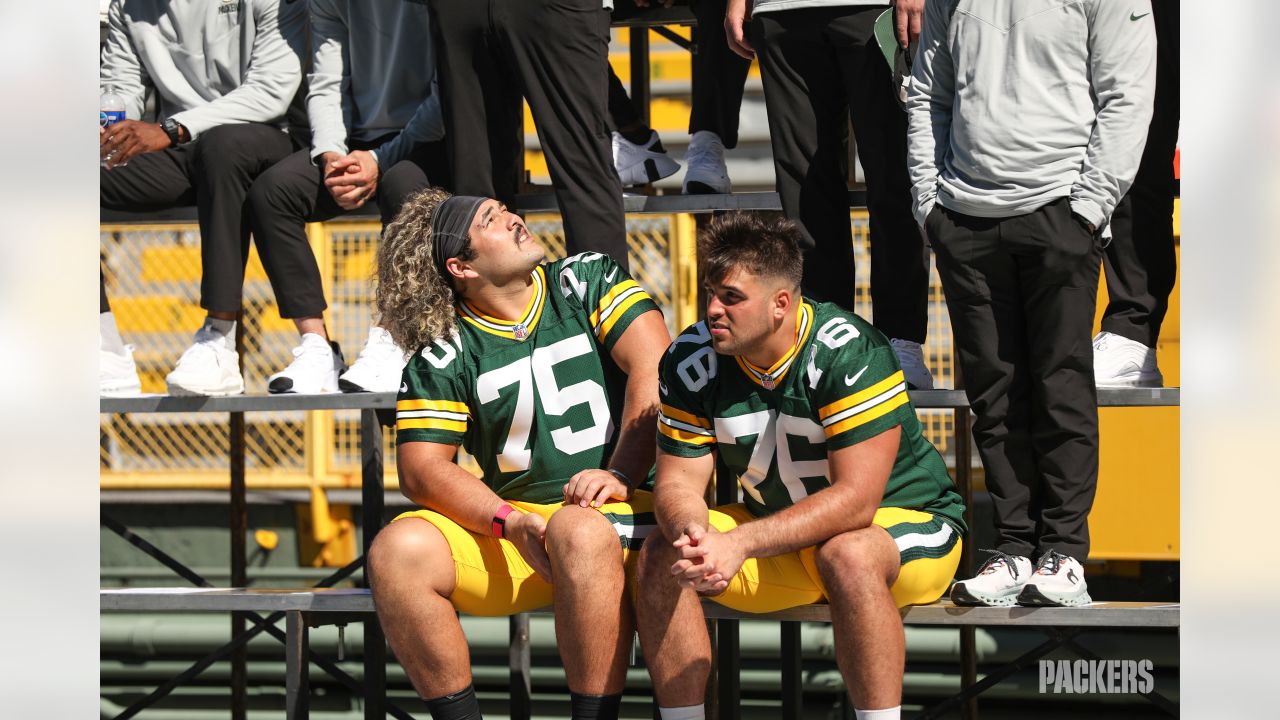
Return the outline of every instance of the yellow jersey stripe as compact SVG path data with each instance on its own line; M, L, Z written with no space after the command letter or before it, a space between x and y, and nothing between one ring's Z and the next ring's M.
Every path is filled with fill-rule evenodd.
M407 419L397 421L396 426L397 431L416 429L437 430L465 433L467 429L467 423L463 421L455 421L433 418L422 418L420 419Z
M824 429L826 437L831 438L841 433L872 421L881 417L895 409L909 402L909 396L905 389L895 396L861 413L855 415Z
M626 298L619 307L615 308L597 331L597 335L602 341L606 339L613 328L620 319L624 317L629 309L637 303L650 297L643 290L639 290Z
M663 424L659 424L658 429L662 434L678 442L695 445L704 445L714 443L716 439L712 436L706 436L685 432L675 428Z
M421 399L407 399L397 401L396 410L431 410L469 414L469 408L465 403L453 401Z
M589 319L593 329L599 324L600 318L614 301L628 289L638 287L638 284L633 280L629 279L615 285L601 298L595 311L591 313Z
M836 413L870 399L888 390L898 384L904 382L903 372L899 370L888 377L863 390L857 392L819 409L818 416L821 421Z
M665 416L685 423L691 425L704 428L710 430L712 426L709 420L696 416L665 404L660 404L660 413Z

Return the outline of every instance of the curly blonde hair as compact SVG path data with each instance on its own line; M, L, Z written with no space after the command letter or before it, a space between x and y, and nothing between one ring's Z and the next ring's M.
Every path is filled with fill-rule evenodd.
M394 221L385 228L378 252L375 298L381 324L401 348L407 351L417 351L429 343L452 332L455 326L455 294L451 282L439 274L433 257L432 218L438 206L452 195L435 186L409 196ZM474 255L468 246L468 254Z

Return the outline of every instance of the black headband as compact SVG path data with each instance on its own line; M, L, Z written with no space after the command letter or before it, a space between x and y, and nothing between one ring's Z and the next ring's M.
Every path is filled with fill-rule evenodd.
M435 210L431 221L432 233L432 252L435 265L441 277L445 279L449 278L445 263L448 259L456 257L469 246L469 230L472 220L479 208L487 199L483 197L454 195L439 204Z

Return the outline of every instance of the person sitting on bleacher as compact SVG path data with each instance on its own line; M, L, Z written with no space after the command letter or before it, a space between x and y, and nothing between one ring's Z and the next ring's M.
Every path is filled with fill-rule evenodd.
M277 295L282 317L293 318L303 339L289 367L267 379L269 392L395 392L407 356L375 322L356 362L339 377L322 315L326 305L319 269L305 231L305 222L327 220L376 199L383 225L389 224L411 193L445 181L446 168L439 94L433 87L434 55L427 6L402 0L312 0L309 5L313 59L308 81L307 109L312 135L311 145L277 163L260 177L250 191L248 210L255 239L264 258L270 256L279 273L291 276L290 293Z
M286 131L286 113L301 82L300 51L305 38L305 4L276 0L249 0L214 3L178 0L115 0L108 11L108 32L101 62L100 81L124 99L128 119L105 128L100 135L100 205L114 210L143 211L195 204L198 208L203 272L200 303L209 315L166 382L173 394L225 395L244 392L234 340L250 236L241 211L253 178L295 150L301 139ZM137 393L141 388L130 346L123 344L103 288L101 294L100 392L105 395ZM154 92L157 123L142 121L148 92ZM272 275L278 296L282 285L288 275Z
M735 213L713 220L698 242L708 300L705 320L685 330L671 345L659 370L661 396L654 506L658 525L643 545L637 579L640 635L662 719L698 720L712 657L698 594L741 612L764 613L825 601L830 604L838 663L859 719L895 720L899 716L905 652L900 606L935 602L949 587L960 560L965 509L938 451L925 438L908 394L904 373L887 338L855 313L801 296L801 228L792 221ZM713 473L717 482L740 483L745 502L709 508L704 498Z
M469 720L481 717L472 685L468 647L456 614L509 615L555 604L557 641L571 693L572 717L582 720L617 718L634 627L625 571L652 525L651 494L635 488L646 481L652 467L658 398L657 366L670 338L656 304L613 258L587 252L543 264L545 251L519 217L495 200L429 190L411 197L386 231L378 257L377 305L383 324L400 346L416 350L405 369L396 407L397 459L401 492L425 509L402 514L380 532L367 557L377 614L400 663L437 720ZM483 471L479 478L456 463L462 446Z

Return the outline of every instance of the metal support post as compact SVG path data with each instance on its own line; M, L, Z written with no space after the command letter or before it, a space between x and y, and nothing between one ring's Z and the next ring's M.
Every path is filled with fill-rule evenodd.
M384 502L383 432L375 410L365 408L361 413L362 498L362 554L367 558L369 549L381 527ZM378 620L376 616L363 622L364 634L364 650L365 720L382 720L386 714L386 642ZM362 585L369 587L368 565L366 561Z
M230 414L229 431L230 457L230 516L229 521L230 539L231 586L236 587L247 587L246 539L248 530L245 467L245 418L243 412L234 412ZM245 720L247 715L246 684L247 647L241 644L233 651L231 659L231 720ZM236 638L246 631L246 617L244 613L231 613L231 635Z
M286 716L287 720L306 720L309 715L309 665L308 661L309 643L309 630L301 611L288 611L286 615Z
M523 612L510 617L510 644L509 657L510 679L510 720L531 720L531 650L529 634L529 616Z
M800 720L803 713L801 639L801 623L785 621L780 623L782 676L781 696L783 717L787 720Z

